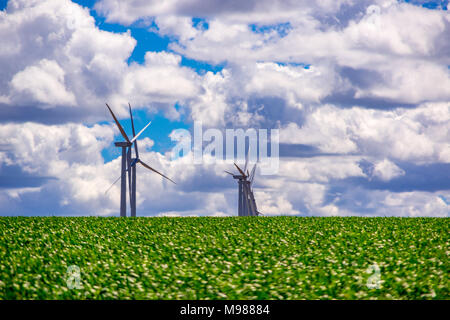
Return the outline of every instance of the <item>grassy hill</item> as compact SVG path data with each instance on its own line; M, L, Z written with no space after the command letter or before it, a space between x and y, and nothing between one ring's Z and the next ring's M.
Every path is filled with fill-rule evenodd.
M315 218L299 217L159 218L31 217L0 217L0 299L286 299L449 299L449 218L368 218L346 217Z

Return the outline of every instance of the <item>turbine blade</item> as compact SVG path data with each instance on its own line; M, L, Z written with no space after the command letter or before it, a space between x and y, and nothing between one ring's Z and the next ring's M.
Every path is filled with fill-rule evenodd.
M252 186L253 182L255 176L256 168L257 165L255 164L252 169L251 173L250 174L250 186Z
M144 161L138 160L139 163L148 169L158 174L167 179L173 183L176 184L175 182L163 174L159 172L143 162Z
M134 135L134 138L129 142L133 143L141 134L151 123L151 120L135 137Z
M107 103L106 102L106 106L107 106L119 129L119 130L126 141L130 143L130 141L121 125L120 124L113 112Z
M248 147L245 160L245 163L244 170L242 171L246 172L247 170L248 163L249 159L250 146L250 142L249 145L249 149Z
M236 163L234 163L235 166L241 174L242 176L246 177L245 173L238 167Z
M227 171L224 171L224 172L229 174L230 175L234 176L234 174Z
M130 103L128 103L129 105L129 109L131 121L132 127L133 139L136 136L135 131L134 123L131 107ZM135 151L136 155L136 158L139 158L137 142L138 141L134 142Z
M105 191L105 196L109 191L121 178L121 176L118 177L120 178L117 178L109 188Z
M253 213L257 216L258 214L258 212L256 203L253 192L251 189L250 185L249 183L248 190Z
M134 124L132 112L130 102L129 104L128 102L130 115L132 127L133 137L137 134L135 134L135 129Z

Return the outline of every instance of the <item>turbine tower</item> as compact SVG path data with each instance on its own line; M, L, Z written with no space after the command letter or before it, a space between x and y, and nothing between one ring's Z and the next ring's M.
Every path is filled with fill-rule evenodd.
M130 103L129 108L132 128L133 138L130 140L111 109L107 103L106 105L112 116L119 130L125 141L119 142L115 142L115 146L122 148L122 157L121 174L119 178L106 190L105 195L120 178L121 182L120 214L121 217L126 217L126 174L128 171L128 183L131 213L131 217L136 217L136 164L139 163L144 167L162 176L175 184L175 182L163 174L154 169L147 164L140 160L137 143L137 139L142 133L151 123L151 120L136 136L135 131L134 122ZM134 144L135 158L132 158L132 147Z
M234 174L230 172L226 171L225 172L233 176L234 179L238 180L238 196L239 194L238 203L238 216L257 216L262 214L257 210L256 203L253 192L252 187L254 179L256 168L256 163L253 167L250 174L247 169L248 161L248 154L247 152L245 166L243 171L235 162L234 165L238 170L240 174Z

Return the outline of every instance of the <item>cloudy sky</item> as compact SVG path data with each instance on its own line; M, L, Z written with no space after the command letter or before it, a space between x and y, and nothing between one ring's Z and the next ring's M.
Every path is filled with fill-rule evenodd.
M206 128L263 128L280 130L280 169L277 175L263 176L257 171L254 191L259 211L266 215L341 216L353 215L376 216L449 216L450 200L450 15L447 10L448 1L332 0L311 1L295 0L231 0L143 1L2 0L0 6L0 215L119 215L119 185L105 191L120 173L120 155L112 143L122 139L105 106L107 101L131 135L126 105L130 101L134 109L138 129L153 120L140 142L141 159L176 180L177 186L142 168L138 169L138 216L173 215L237 215L237 184L222 171L233 169L226 163L190 164L188 156L172 160L170 152L172 146L171 133L178 128L192 130L194 121L202 121Z

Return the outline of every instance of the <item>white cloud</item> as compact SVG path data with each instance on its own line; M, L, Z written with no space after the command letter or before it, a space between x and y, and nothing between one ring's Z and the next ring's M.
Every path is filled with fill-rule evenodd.
M192 19L189 17L179 17L171 15L167 16L158 16L155 21L158 26L158 30L160 34L165 35L177 35L181 41L188 40L195 37L198 33L197 29L193 27L192 23Z
M334 179L343 179L350 177L365 176L358 164L360 157L344 157L340 156L332 157L326 157L303 158L299 159L284 159L280 164L280 169L279 176L297 181L326 183Z
M323 66L314 66L306 69L302 66L283 66L271 62L257 63L255 70L248 70L251 68L245 68L242 72L252 75L245 87L247 92L251 94L274 96L279 96L287 99L293 106L300 101L315 102L320 102L320 100L332 92L334 85L334 71L330 68Z
M225 112L230 108L227 102L228 96L228 91L231 86L231 81L232 81L230 73L225 69L223 72L215 74L210 72L206 73L202 87L202 94L192 101L190 106L192 118L197 121L201 121L207 125L211 126L218 125L223 125L226 119Z
M135 0L124 3L116 0L104 0L97 3L95 9L107 17L108 21L120 22L125 24L129 24L140 19L153 16L175 15L181 16L219 17L238 22L242 22L277 23L291 20L298 16L298 12L305 11L308 13L317 13L321 12L328 13L338 10L341 5L354 2L350 0L336 1L329 1L331 0L317 2L303 1L255 1L237 2L209 1L207 2L194 0L181 2L171 0L162 2L156 1L151 1Z
M354 47L376 50L381 50L396 55L421 55L426 56L435 53L434 43L446 29L446 22L449 16L441 11L434 10L430 10L404 3L399 3L395 1L391 1L386 6L372 5L366 8L366 13L362 19L358 21L351 21L344 34L350 40Z
M7 152L2 153L2 164L20 166L23 171L39 176L48 176L56 179L49 182L40 188L39 193L45 197L52 196L45 201L51 200L57 203L72 205L71 210L84 209L88 208L97 209L99 215L111 209L103 198L104 189L108 182L104 176L109 170L110 164L103 166L103 159L101 155L101 150L112 143L114 132L111 126L103 126L95 125L90 128L80 125L71 124L60 126L49 126L32 123L10 124L0 126L0 136L4 142L10 146ZM106 207L101 209L100 203Z
M448 88L450 81L447 66L450 62L448 58L448 46L442 43L450 28L450 15L444 10L430 10L404 3L388 2L387 1L355 13L349 20L348 25L339 26L324 24L319 16L312 15L307 16L298 8L289 8L298 16L294 19L288 20L291 25L286 34L280 34L270 25L260 33L253 32L248 24L258 22L250 17L245 22L232 20L233 14L219 13L210 17L208 29L198 33L193 37L179 43L172 43L170 48L191 58L218 63L227 61L245 68L250 74L254 74L260 88L267 80L255 66L261 61L296 62L309 63L320 68L323 87L317 86L317 82L302 82L295 78L283 77L284 69L280 68L270 76L276 84L269 91L276 91L278 86L283 88L276 93L282 94L288 90L291 92L322 93L311 97L321 98L326 94L351 89L355 89L355 98L370 97L390 100L394 103L419 103L427 101L444 101L450 98ZM333 79L334 70L348 67L353 68L357 71L372 71L372 78L342 79L337 75L334 81L338 85L330 87L328 79ZM342 6L336 5L331 11L338 10ZM298 6L303 9L303 3Z
M390 180L408 175L401 163L450 163L449 47L447 38L450 22L448 11L430 10L394 1L247 1L243 2L203 1L130 1L102 0L95 7L109 21L118 21L127 25L142 19L142 25L156 24L156 31L170 39L169 52L146 52L144 64L126 63L137 43L129 31L121 34L99 30L88 10L68 1L53 0L39 1L10 0L6 11L0 12L0 69L0 103L17 113L20 106L44 109L66 107L80 111L83 117L65 119L60 122L110 120L103 103L107 100L119 117L127 116L127 102L138 108L163 111L166 117L177 120L182 112L193 120L202 120L206 126L281 126L281 143L313 145L320 151L338 155L280 160L280 176L257 177L255 195L260 211L266 214L442 216L448 215L448 206L439 195L449 198L448 192L394 192L387 190L367 190L351 181L379 180L388 185ZM120 158L104 163L101 151L111 145L116 129L105 125L86 126L76 122L60 126L31 123L0 124L0 139L11 147L0 153L0 164L5 167L18 165L28 174L55 177L38 188L0 189L0 207L15 213L27 210L26 203L37 203L61 213L106 215L118 212L119 188L116 184L106 196L103 191L118 177ZM146 162L180 182L176 187L140 166L138 178L138 211L140 215L235 215L237 199L236 184L228 182L221 172L225 164L194 166L185 158L170 161L168 156L153 151L153 140L146 138L141 141L141 157ZM181 66L181 53L187 57L226 65L222 72L199 74L190 68ZM359 164L364 158L374 165L371 174L364 173ZM204 27L194 27L192 16L206 18ZM341 95L347 100L343 109L338 100ZM368 100L373 101L369 110L363 102ZM398 104L411 104L406 108L397 108Z
M382 197L382 201L384 205L380 207L378 212L387 216L403 216L416 217L420 216L439 217L448 217L450 212L450 206L443 201L437 194L432 194L424 192L414 192L392 193L385 193L380 194Z
M97 125L90 128L80 125L49 126L31 123L0 125L0 138L11 147L0 153L0 162L4 165L19 165L24 171L41 176L56 177L38 188L0 189L0 201L3 214L28 214L26 202L40 200L41 206L59 214L106 215L118 213L120 185L115 185L105 196L105 191L120 173L120 157L104 164L101 154L102 149L112 144L114 135L113 126ZM448 206L439 196L450 197L445 190L437 192L413 192L393 193L386 191L364 191L364 199L358 199L362 194L353 187L337 192L330 190L333 182L353 177L366 178L358 164L360 157L333 158L325 157L298 160L292 159L282 159L280 163L280 174L276 176L262 176L257 172L255 188L255 196L259 211L266 215L359 215L370 209L368 215L427 216L440 216L448 214ZM175 179L178 184L174 185L142 167L138 166L138 215L168 214L173 215L235 215L237 204L237 185L222 172L230 167L228 163L193 165L189 156L170 161L170 155L164 156L145 147L153 145L151 139L144 139L140 145L140 158L151 166ZM401 175L400 169L388 160L375 164L375 175L385 179ZM344 201L362 202L357 209L341 205ZM44 214L36 209L34 213Z
M290 202L285 199L283 195L271 195L264 192L260 192L255 195L255 200L257 197L260 204L257 210L266 216L275 215L297 215L301 213L297 210L295 210Z
M83 119L104 119L107 115L104 109L104 102L109 101L119 117L127 115L127 103L131 100L136 108L146 107L153 111L161 109L170 117L175 118L179 116L172 106L177 102L184 103L188 99L197 96L201 79L195 72L188 68L180 66L181 57L167 52L146 52L145 65L133 64L129 66L127 61L136 45L136 41L129 31L124 33L116 33L99 30L88 10L70 1L51 0L31 2L27 1L10 0L6 12L2 12L3 19L0 23L0 35L2 39L2 48L0 52L0 66L2 70L0 77L0 90L1 102L11 105L24 106L45 109L59 107L74 107Z
M427 103L415 109L398 109L391 111L372 110L354 107L349 109L342 109L329 105L324 106L316 109L309 115L301 128L296 123L291 123L280 131L280 142L290 143L309 144L316 146L323 152L342 153L357 153L377 157L390 157L396 159L423 162L450 162L449 154L450 144L448 140L450 125L450 103Z
M167 109L173 107L176 102L184 103L187 99L191 99L199 94L199 86L197 83L201 82L200 78L195 72L188 68L184 67L180 67L181 57L170 53L163 52L159 53L153 52L147 52L145 56L145 65L141 65L133 64L123 78L123 81L119 95L112 99L115 104L126 105L128 97L133 97L133 104L140 106L153 101L155 107L159 104L165 104Z
M405 174L405 171L400 168L392 162L387 159L378 162L374 165L373 176L378 178L384 181L388 181L394 178L401 176Z
M30 101L37 101L46 105L66 105L73 106L75 103L75 97L73 93L66 90L64 80L65 71L55 62L43 59L35 66L30 66L14 75L11 81L11 84L14 91L13 96L14 94L13 102L21 104L24 99Z
M381 73L383 79L379 83L375 83L372 87L363 89L358 89L355 94L355 98L368 97L382 98L403 103L419 103L425 101L446 101L450 99L450 92L448 89L450 86L450 81L449 72L447 66L429 62L428 61L395 61L395 64L382 65L377 67L376 71Z
M53 178L38 188L0 188L0 196L2 204L1 214L31 214L26 207L28 197L37 196L43 204L49 201L58 214L106 215L118 213L120 194L120 184L116 184L106 195L105 191L120 175L121 158L119 157L105 164L101 154L102 150L112 145L115 132L113 125L95 125L91 127L75 124L57 125L51 126L33 123L9 124L0 126L0 137L4 144L9 146L6 151L0 151L0 166L7 170L11 166L19 166L23 171L34 176ZM224 170L218 170L214 165L204 166L194 166L185 158L181 158L176 161L170 161L170 155L165 156L150 149L153 145L153 141L147 137L140 141L140 158L147 164L177 181L182 188L177 187L160 176L137 164L137 201L139 215L151 215L169 210L179 214L196 215L232 214L234 208L229 204L231 194L220 191L208 193L206 189L202 191L202 186L209 178L198 182L197 175L206 169L205 174L217 180ZM40 214L47 209L45 204L33 212ZM5 171L0 173L9 174Z
M95 25L94 19L89 15L89 11L69 1L25 1L11 0L0 24L0 34L2 38L2 47L15 48L1 52L0 65L2 69L0 94L12 97L10 102L19 105L32 105L42 108L49 108L57 105L70 106L88 110L104 102L107 97L120 86L121 76L126 68L126 60L137 42L128 34L115 34L99 30Z
M20 165L31 172L38 172L51 175L60 173L58 167L53 168L53 165L63 161L67 166L75 164L98 164L103 162L100 151L111 143L113 139L114 133L112 126L96 125L90 128L82 125L72 124L49 126L33 123L26 123L22 124L5 124L0 127L0 134L3 142L11 147L13 151L11 156L7 155L4 161L9 164L15 163Z

